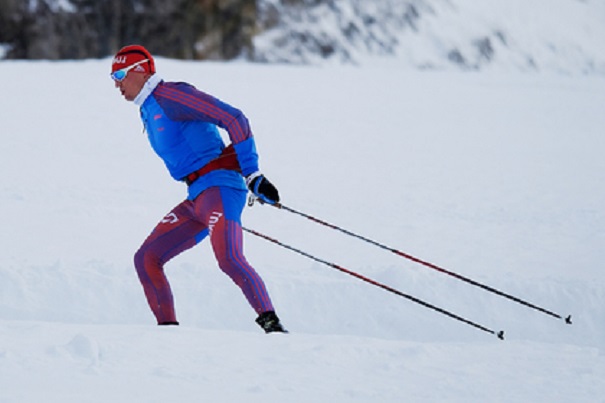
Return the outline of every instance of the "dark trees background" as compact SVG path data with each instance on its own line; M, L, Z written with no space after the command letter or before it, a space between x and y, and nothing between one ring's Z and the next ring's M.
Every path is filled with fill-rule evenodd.
M251 56L253 51L252 38L257 29L256 22L257 5L255 0L68 0L0 0L0 43L6 48L5 59L68 59L99 58L112 55L122 46L134 43L144 44L153 54L169 57L187 59L231 59L241 56Z

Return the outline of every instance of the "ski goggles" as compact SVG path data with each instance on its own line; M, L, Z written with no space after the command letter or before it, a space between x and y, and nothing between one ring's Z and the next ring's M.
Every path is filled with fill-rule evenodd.
M116 71L112 73L111 74L111 78L115 81L116 81L120 82L124 80L128 72L132 69L144 63L149 61L149 59L144 59L129 66Z

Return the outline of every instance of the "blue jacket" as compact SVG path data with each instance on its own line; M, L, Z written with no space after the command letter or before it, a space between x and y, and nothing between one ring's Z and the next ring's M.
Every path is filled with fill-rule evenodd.
M140 108L141 116L152 148L161 157L174 180L181 180L189 174L201 168L220 155L225 145L216 127L223 128L227 133L234 147L242 174L232 170L218 169L201 176L190 185L188 191L188 197L191 201L207 188L214 186L224 186L246 190L242 177L258 171L258 157L253 136L247 119L241 111L205 93L186 83L165 82L155 75L150 78L134 101Z

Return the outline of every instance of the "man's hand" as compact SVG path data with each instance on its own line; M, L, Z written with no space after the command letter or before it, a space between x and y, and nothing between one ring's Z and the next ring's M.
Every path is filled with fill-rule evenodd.
M246 184L250 191L262 201L270 204L274 204L279 202L279 194L276 188L269 180L265 178L263 174L258 171L246 177Z

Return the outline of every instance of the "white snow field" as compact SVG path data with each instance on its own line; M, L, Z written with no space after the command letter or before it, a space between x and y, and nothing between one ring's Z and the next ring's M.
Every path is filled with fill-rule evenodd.
M158 58L158 71L166 80L184 80L244 110L252 123L264 173L278 187L284 204L515 296L561 316L574 315L572 325L283 210L258 205L245 209L244 225L493 330L505 330L505 340L253 236L245 235L247 257L265 280L279 314L291 334L263 335L239 289L218 268L207 242L172 260L166 268L175 296L180 327L158 328L147 306L132 263L134 252L159 219L185 197L185 185L173 181L149 146L135 106L124 101L109 78L110 59L88 62L0 62L2 117L0 204L2 215L0 270L0 402L605 402L605 135L605 79L601 76L498 72L419 72L387 64L362 67L293 67L229 63L180 62Z

